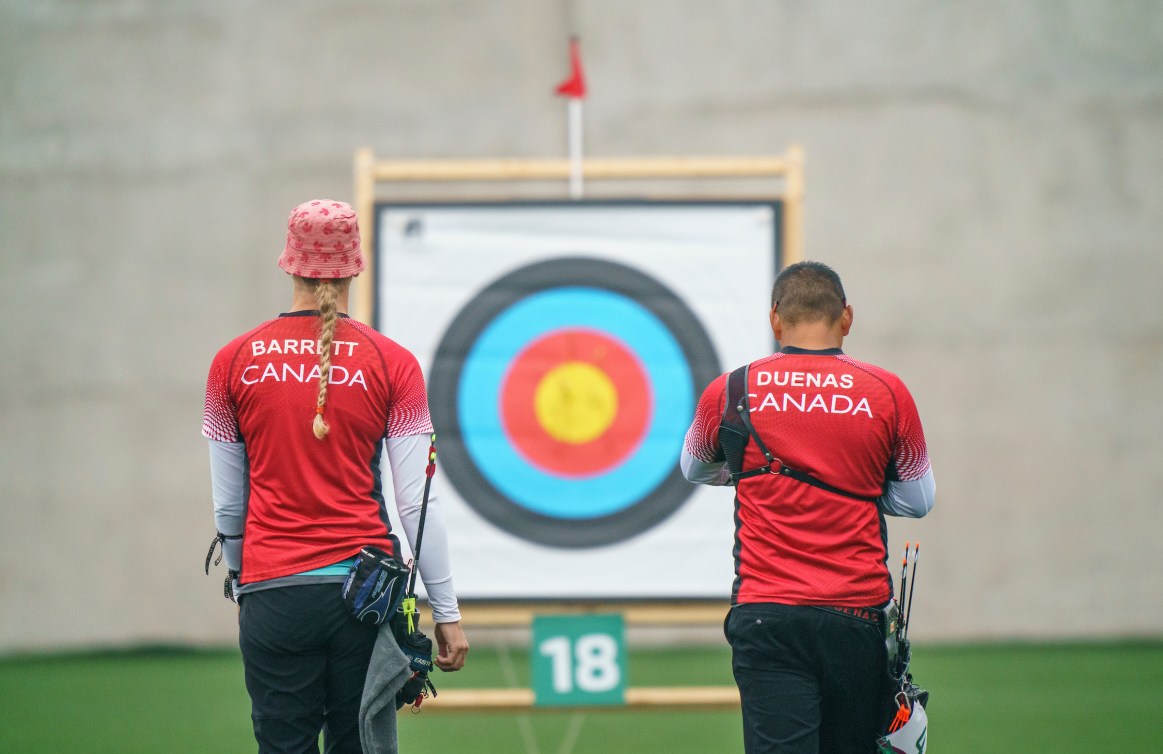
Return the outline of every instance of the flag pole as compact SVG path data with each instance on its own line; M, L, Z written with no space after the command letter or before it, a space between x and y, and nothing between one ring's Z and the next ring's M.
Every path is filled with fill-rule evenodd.
M570 198L577 200L583 198L584 189L583 180L583 125L582 98L570 97L568 103L568 133L570 168L569 191Z
M569 194L571 199L581 199L584 192L583 131L583 117L582 102L586 93L586 88L582 66L578 38L575 36L570 38L570 76L555 89L557 94L568 98L567 113L567 135L570 170L569 179Z

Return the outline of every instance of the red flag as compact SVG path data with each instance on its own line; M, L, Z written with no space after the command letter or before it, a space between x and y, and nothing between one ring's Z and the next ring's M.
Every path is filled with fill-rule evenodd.
M586 89L580 54L578 39L574 36L570 41L571 74L569 78L560 84L556 89L556 94L580 99L585 97Z

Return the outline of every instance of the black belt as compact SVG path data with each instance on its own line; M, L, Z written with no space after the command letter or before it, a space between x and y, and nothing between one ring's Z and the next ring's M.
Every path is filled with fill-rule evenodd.
M880 609L874 608L861 608L830 606L810 606L817 609L841 615L866 622L879 627L881 623L883 613Z

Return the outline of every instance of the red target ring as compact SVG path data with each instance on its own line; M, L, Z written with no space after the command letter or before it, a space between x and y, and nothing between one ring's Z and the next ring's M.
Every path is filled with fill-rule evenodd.
M506 436L525 460L547 472L570 477L582 477L603 473L632 456L648 431L654 406L649 379L642 364L625 345L601 332L584 329L562 329L535 340L517 355L504 379L501 394L500 416Z

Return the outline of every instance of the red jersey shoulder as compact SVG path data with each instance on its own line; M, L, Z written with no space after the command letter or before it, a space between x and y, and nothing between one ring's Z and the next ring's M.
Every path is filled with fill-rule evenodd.
M433 432L423 372L416 357L406 348L380 332L363 323L353 320L345 320L348 324L372 343L381 355L389 381L391 393L387 430L387 437L399 437L417 434L428 434Z
M417 380L422 384L424 379L418 360L408 349L372 327L358 321L349 319L344 321L373 345L383 361L383 365L395 389L402 382Z
M704 390L696 404L693 419L684 440L684 447L691 456L706 463L712 463L720 451L718 432L725 400L727 376L726 372L713 380Z
M781 352L777 352L767 356L756 360L750 363L749 368L750 371L755 371L762 367L766 366L785 357L785 354Z
M356 331L370 342L384 355L385 359L403 354L414 361L414 357L408 349L372 327L354 319L346 318L341 321Z
M234 338L221 348L217 353L214 360L215 363L224 362L229 366L231 365L244 346L252 342L260 332L278 323L280 319L270 319Z
M893 459L890 475L893 480L908 481L917 479L927 473L930 467L927 446L919 413L911 393L899 377L888 370L847 357L842 355L842 360L880 380L891 393L896 411Z
M205 398L202 434L209 439L224 442L241 442L241 436L238 425L237 408L230 388L232 367L243 348L256 334L270 326L276 320L269 320L233 339L220 349L213 358L207 380Z
M844 354L835 357L840 361L867 374L880 382L887 388L895 394L904 388L904 383L897 375L884 368L865 362L861 361Z

